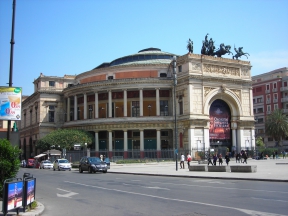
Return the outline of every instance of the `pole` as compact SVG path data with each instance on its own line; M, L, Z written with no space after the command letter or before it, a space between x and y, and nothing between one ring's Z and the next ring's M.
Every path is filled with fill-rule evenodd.
M15 18L16 0L13 0L13 4L12 21L12 25L11 38L10 45L11 43L10 54L10 61L9 78L9 87L12 87L13 68L13 64L14 44L15 44L14 37L14 32ZM7 133L7 140L10 140L11 121L12 120L8 120Z
M176 107L176 88L177 82L176 65L176 56L173 56L173 67L174 83L174 130L175 134L174 135L175 143L175 147L176 163L176 171L178 171L178 163L177 159L178 153L177 136L177 124Z

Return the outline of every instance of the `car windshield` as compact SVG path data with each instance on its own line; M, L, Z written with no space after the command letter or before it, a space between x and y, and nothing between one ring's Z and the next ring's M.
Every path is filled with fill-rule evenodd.
M101 162L100 158L95 157L92 157L88 158L89 162Z
M42 163L52 163L49 161L45 161Z
M69 161L67 160L59 160L59 163L69 163Z

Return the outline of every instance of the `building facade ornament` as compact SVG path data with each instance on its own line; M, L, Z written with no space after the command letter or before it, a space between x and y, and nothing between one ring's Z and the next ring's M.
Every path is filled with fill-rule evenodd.
M204 72L211 73L222 74L226 75L239 76L240 78L240 69L238 68L222 66L209 64L203 64L203 68Z

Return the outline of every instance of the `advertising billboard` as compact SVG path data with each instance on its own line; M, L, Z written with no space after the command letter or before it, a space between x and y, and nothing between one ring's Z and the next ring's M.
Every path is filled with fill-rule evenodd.
M6 87L0 86L0 120L21 120L21 110L22 92L22 88L20 87Z
M35 183L36 179L34 177L33 179L25 180L26 188L26 197L25 195L26 200L25 205L27 205L31 203L35 200Z
M231 124L230 120L231 116L229 107L228 106L224 101L220 100L215 100L212 104L210 108L210 124L209 135L211 140L226 140L231 138Z
M3 211L4 212L6 212L13 209L16 209L22 206L23 187L23 181L15 181L11 182L7 182L4 184L3 203L3 207L2 205Z

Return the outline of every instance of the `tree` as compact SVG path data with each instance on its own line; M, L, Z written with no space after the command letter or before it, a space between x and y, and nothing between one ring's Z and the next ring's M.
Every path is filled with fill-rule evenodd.
M265 132L266 134L274 139L279 146L281 140L286 137L288 136L288 117L279 109L275 109L271 114L266 117L265 126Z
M256 138L256 146L259 147L265 147L265 145L263 141L263 138L260 136Z
M21 150L17 147L16 146L12 146L10 142L6 139L0 139L0 197L4 197L2 195L3 187L2 189L5 180L11 178L15 178L18 172L20 167L20 163L19 156L21 154Z
M64 148L69 150L73 148L75 143L76 144L80 144L82 146L84 146L86 142L88 146L94 142L94 136L90 133L86 131L82 130L72 129L57 129L44 137L37 142L37 147L38 149L42 149L44 151L49 149L52 147L62 149Z

